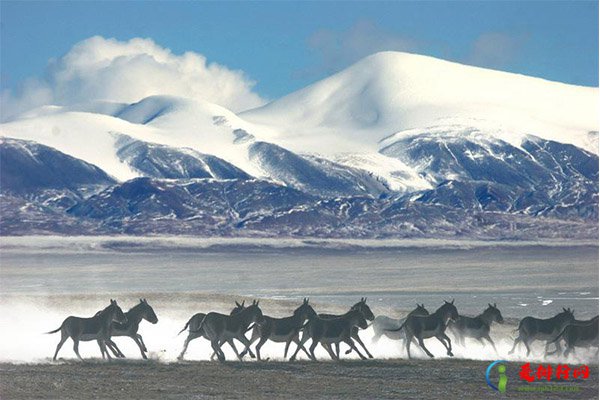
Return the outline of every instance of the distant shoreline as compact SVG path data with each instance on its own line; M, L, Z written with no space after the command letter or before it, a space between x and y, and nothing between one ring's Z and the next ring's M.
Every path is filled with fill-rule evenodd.
M0 236L0 252L28 251L103 252L110 251L127 252L162 251L168 250L179 251L213 251L242 249L246 251L251 250L341 250L345 251L352 250L396 250L416 248L436 248L466 250L474 248L503 247L599 247L599 241L594 239L584 240L547 239L543 240L483 240L461 239L333 239L311 238L260 238L169 236L80 236L33 235L29 236Z

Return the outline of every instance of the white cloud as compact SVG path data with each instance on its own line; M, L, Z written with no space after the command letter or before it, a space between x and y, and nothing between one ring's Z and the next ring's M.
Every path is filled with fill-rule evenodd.
M208 63L203 55L191 51L178 56L148 39L135 38L128 41L120 41L96 36L77 43L65 56L50 60L44 78L32 78L22 83L15 92L4 90L1 97L2 119L6 119L13 115L35 107L51 104L68 105L97 100L132 103L151 95L171 95L204 100L221 105L234 111L241 111L259 106L265 103L264 99L252 91L254 83L241 71L235 71L215 63Z

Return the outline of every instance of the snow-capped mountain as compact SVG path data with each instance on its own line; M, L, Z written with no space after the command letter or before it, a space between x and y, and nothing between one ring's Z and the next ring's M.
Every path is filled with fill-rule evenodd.
M452 236L521 237L524 231L537 235L595 237L598 217L598 90L472 67L412 54L386 52L372 55L339 73L257 109L236 114L216 104L170 96L152 96L131 104L106 101L66 106L43 106L0 125L2 166L3 234L37 232L106 233L181 233L215 235L388 236ZM546 228L554 224L562 229L559 233Z
M518 146L524 135L531 134L550 140L572 144L597 154L598 124L598 89L564 84L526 76L474 67L418 55L396 52L383 52L369 56L343 71L259 108L241 113L240 117L258 125L268 127L276 134L271 139L294 151L315 151L321 153L378 151L378 141L397 132L415 128L457 126L475 129Z
M117 182L99 168L93 165L60 152L50 147L33 142L8 138L0 138L0 186L2 190L17 193L28 193L46 189L61 189L76 190L88 186L106 186Z

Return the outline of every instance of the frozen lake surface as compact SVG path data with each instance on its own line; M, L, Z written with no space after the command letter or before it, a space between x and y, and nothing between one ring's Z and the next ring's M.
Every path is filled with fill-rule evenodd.
M507 317L521 317L527 315L551 316L559 306L575 308L579 317L590 317L598 313L598 245L590 243L580 245L519 243L427 241L329 241L190 239L97 238L91 237L81 238L2 238L0 279L2 294L68 294L112 292L117 293L156 293L193 292L289 299L298 299L307 296L322 302L349 304L366 295L372 304L383 309L411 309L416 301L433 307L445 299L455 298L461 312L467 314L478 313L487 302L497 302Z

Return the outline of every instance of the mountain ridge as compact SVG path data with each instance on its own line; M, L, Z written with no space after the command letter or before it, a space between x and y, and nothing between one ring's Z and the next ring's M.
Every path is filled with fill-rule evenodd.
M38 169L74 171L76 166L110 178L90 188L75 179L71 188L48 178L46 186L33 187L35 174L20 176L23 188L0 187L6 217L0 227L3 234L31 232L112 233L159 234L345 236L370 237L447 236L523 237L513 228L518 225L534 235L549 235L540 227L567 226L564 237L597 236L598 200L598 123L593 110L598 98L598 88L577 87L405 53L377 53L334 75L259 108L238 115L216 104L171 96L151 96L131 104L106 101L66 106L44 106L0 125L0 136L43 147L53 156L39 164ZM5 160L24 159L18 149L6 147Z

